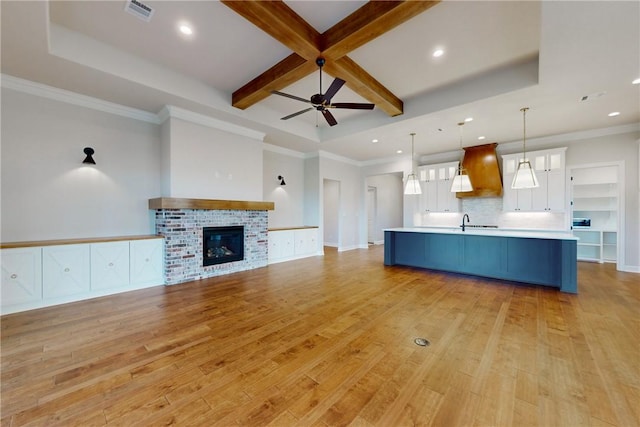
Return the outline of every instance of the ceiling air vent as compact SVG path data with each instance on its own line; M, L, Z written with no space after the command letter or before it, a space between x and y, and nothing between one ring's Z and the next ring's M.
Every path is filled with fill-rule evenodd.
M582 101L592 100L603 96L607 93L605 92L601 92L597 93L586 95L581 98L581 102Z
M147 5L139 1L135 0L127 0L125 6L125 11L133 15L146 22L150 21L154 13L153 9Z

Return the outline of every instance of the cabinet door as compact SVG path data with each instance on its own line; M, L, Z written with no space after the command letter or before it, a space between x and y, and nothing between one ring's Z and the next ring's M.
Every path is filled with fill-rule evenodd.
M43 296L45 299L87 293L90 289L90 245L84 244L77 244L73 245L48 246L42 248L43 282Z
M42 250L41 247L29 248L3 249L0 253L2 265L2 276L1 288L2 306L7 306L24 303L39 301L42 299Z
M428 181L424 183L424 190L423 194L426 198L425 202L426 206L425 205L424 211L429 212L437 212L438 207L437 202L438 192L437 185L437 181L433 180L434 181Z
M294 257L294 234L293 230L281 230L279 231L271 231L268 233L269 239L269 249L268 260L278 260Z
M158 285L164 283L164 239L149 239L145 240L136 240L130 241L130 285Z
M564 170L549 170L547 173L547 211L564 212L566 209L565 186L565 177Z
M317 229L313 228L314 229L305 229L295 230L294 234L295 238L294 249L295 255L308 255L315 254L317 247Z
M129 284L130 263L129 248L130 245L128 241L123 241L119 242L113 242L97 243L91 244L91 290L99 290L122 287Z
M531 208L532 211L548 211L548 175L546 171L536 171L536 176L539 183L539 187L530 190L532 199Z
M449 197L450 189L450 185L451 181L444 179L446 180L437 180L437 207L436 212L448 212L449 208L450 196Z

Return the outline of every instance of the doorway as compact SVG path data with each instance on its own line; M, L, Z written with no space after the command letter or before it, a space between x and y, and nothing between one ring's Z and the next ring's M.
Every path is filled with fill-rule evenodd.
M616 263L617 269L624 264L624 233L619 232L624 229L624 210L620 208L624 205L624 178L623 164L619 162L613 163L603 163L575 166L570 169L572 204L572 227L574 235L580 238L578 242L578 260L603 263L605 262Z
M367 193L367 200L368 226L367 228L368 244L375 244L377 217L377 188L373 186L368 186Z
M340 223L339 219L340 207L340 181L328 179L323 179L323 231L324 245L327 246L339 248L340 246Z

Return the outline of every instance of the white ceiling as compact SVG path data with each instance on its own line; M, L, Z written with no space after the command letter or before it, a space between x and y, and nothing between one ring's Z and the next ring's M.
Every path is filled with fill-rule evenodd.
M2 1L1 6L2 73L155 113L165 105L173 105L266 133L265 142L306 153L322 150L362 162L396 156L396 149L410 150L410 132L416 132L416 154L429 154L455 150L459 144L458 122L469 116L475 119L463 127L463 145L468 146L491 142L505 143L522 139L521 107L528 106L527 138L533 138L640 122L640 86L630 83L640 76L640 1L445 1L350 53L350 57L404 102L404 115L391 118L380 110L368 111L332 110L339 124L331 128L315 110L284 122L279 118L305 108L309 105L274 95L243 111L231 106L231 93L290 54L290 50L221 3L214 1L142 1L156 10L148 24L124 11L126 1ZM321 33L361 6L363 1L318 1L298 0L285 3ZM318 91L318 72L282 90L306 99ZM334 98L333 102L368 102L344 86ZM178 33L177 25L181 22L189 22L196 32L189 38ZM446 49L443 57L433 58L431 54L437 46ZM602 96L581 103L581 96L605 92ZM333 77L324 74L323 89L329 85ZM621 111L618 117L607 117L611 111Z

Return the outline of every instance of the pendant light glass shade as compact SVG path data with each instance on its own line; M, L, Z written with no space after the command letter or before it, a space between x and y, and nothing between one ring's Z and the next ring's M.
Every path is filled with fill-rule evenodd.
M522 189L535 188L539 186L539 184L534 171L530 163L527 159L524 159L519 162L518 167L516 173L512 182L512 189Z
M468 192L473 190L470 179L466 171L463 167L464 151L462 147L462 127L465 123L463 122L458 123L460 131L460 147L462 154L457 171L456 175L453 180L451 187L450 192Z
M525 107L519 110L523 112L523 155L522 160L519 161L517 169L512 182L511 189L526 189L539 187L539 185L535 172L526 156L526 113L529 108Z
M406 185L405 183L404 195L417 195L422 194L420 183L417 176L414 171L414 139L415 133L411 133L412 140L411 159L411 173L408 175Z
M407 195L417 195L422 194L422 193L419 181L416 175L412 173L408 176L405 188L404 194Z
M457 174L454 178L451 188L451 192L465 192L474 191L472 186L468 175L464 174Z

